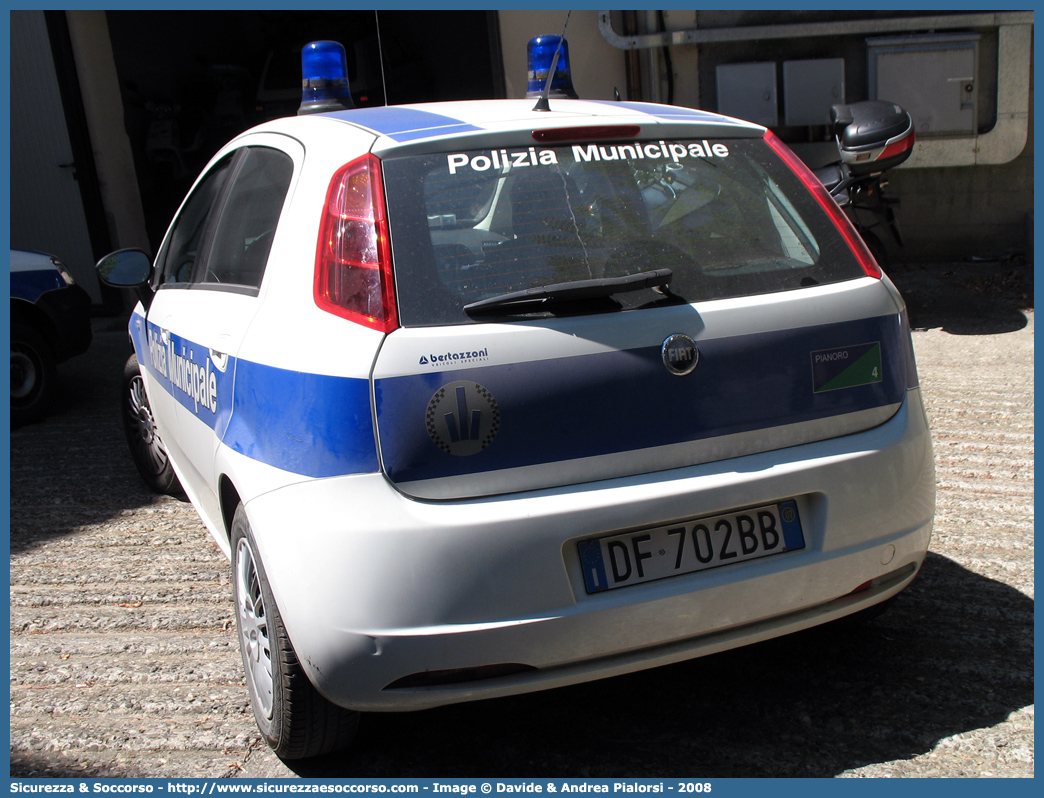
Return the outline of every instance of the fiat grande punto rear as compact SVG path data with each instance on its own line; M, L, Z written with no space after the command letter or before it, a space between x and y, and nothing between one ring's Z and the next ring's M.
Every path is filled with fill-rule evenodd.
M130 324L138 361L129 371L130 427L143 473L174 474L233 563L237 622L254 712L265 736L282 756L307 756L345 744L361 711L410 710L571 684L701 656L813 626L882 603L910 584L926 555L935 507L932 453L903 302L830 197L791 152L764 128L702 112L657 105L556 100L549 112L535 112L530 101L476 102L351 110L273 121L242 135L217 154L176 217ZM132 258L125 253L103 261L101 271L116 283Z

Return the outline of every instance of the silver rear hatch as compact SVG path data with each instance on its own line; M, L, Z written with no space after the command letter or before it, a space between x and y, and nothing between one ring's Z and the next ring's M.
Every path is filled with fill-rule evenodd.
M541 147L506 137L501 147L387 157L383 160L400 328L387 336L374 366L373 385L382 468L401 491L419 499L454 499L562 486L706 463L847 434L880 424L896 412L911 381L907 332L898 305L885 284L866 273L830 218L802 182L761 138L692 138L572 143Z

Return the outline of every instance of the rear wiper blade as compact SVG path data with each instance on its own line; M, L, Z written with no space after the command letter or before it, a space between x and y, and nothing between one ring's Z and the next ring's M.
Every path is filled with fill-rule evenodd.
M472 316L480 315L507 314L514 312L532 313L552 304L605 298L618 294L653 288L667 289L673 276L672 270L667 267L655 270L614 278L599 278L551 284L503 294L474 302L464 306L464 312Z

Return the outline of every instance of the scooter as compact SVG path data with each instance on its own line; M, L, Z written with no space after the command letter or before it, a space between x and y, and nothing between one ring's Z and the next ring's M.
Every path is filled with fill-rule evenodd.
M889 248L885 243L886 237L901 249L903 242L894 211L900 200L886 196L887 181L882 178L883 173L907 160L912 153L916 135L910 114L898 105L887 101L874 100L832 106L831 117L840 160L814 171L818 177L849 217L880 265L887 265Z

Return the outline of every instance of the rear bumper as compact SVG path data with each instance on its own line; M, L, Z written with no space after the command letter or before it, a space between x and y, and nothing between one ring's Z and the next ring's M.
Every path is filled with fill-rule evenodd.
M725 650L812 626L867 607L899 592L913 579L927 551L934 513L935 483L930 437L918 392L913 390L892 419L873 430L817 443L650 475L471 501L428 503L404 498L379 474L303 482L254 498L246 507L287 631L311 680L332 702L359 710L406 710L554 687L619 674ZM806 548L758 560L590 595L585 592L576 544L579 540L786 499L798 500ZM529 666L524 673L436 686L388 687L421 673L504 664ZM870 580L878 580L872 588L852 593Z

